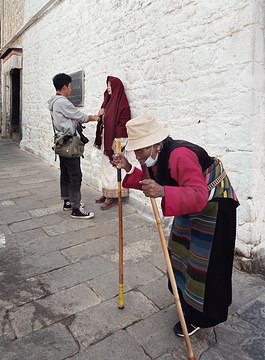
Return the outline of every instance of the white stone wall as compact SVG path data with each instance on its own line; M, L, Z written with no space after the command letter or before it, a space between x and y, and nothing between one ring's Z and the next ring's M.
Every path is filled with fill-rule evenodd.
M237 250L243 257L244 268L261 269L265 263L264 214L264 135L265 131L264 118L265 108L264 93L264 1L260 0L198 0L97 0L61 0L23 35L23 139L20 146L33 152L54 165L54 159L51 149L53 132L46 102L53 93L52 77L59 72L71 73L83 69L85 73L85 104L81 110L90 114L98 111L102 102L107 74L117 76L123 81L131 108L133 117L144 112L154 113L160 123L170 129L172 137L194 142L204 147L211 154L221 158L232 182L240 201L238 224ZM85 181L100 189L100 160L99 151L93 147L95 124L89 123L84 133L90 138L82 165ZM132 190L130 201L144 209L148 203L145 198ZM250 261L254 255L255 262Z
M46 4L48 0L24 0L25 4L24 9L24 20L23 22L24 24L30 19Z
M22 25L23 21L24 5L24 0L7 0L9 1L4 1L3 8L3 24L0 25L3 26L3 33L2 46L4 46L14 35L19 29ZM18 42L12 44L13 46L19 44L19 40ZM2 6L1 9L2 11Z
M253 262L253 271L259 271L265 268L265 215L263 190L265 175L265 162L264 158L265 152L265 136L264 132L265 124L264 120L265 108L265 78L264 74L265 62L265 2L260 0L256 15L255 20L254 47L253 55L254 59L252 66L252 73L253 79L252 83L253 93L253 116L250 120L249 125L249 132L252 136L253 147L251 173L252 186L249 192L249 199L251 211L250 231L251 237L249 238L252 250Z

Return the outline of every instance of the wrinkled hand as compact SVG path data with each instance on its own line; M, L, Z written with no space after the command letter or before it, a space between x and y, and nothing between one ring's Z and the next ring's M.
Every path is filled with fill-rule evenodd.
M116 167L121 164L121 168L124 169L125 169L126 172L130 171L132 165L130 164L124 155L120 154L114 154L113 157L113 163Z
M142 190L146 197L153 197L151 198L163 197L165 196L164 187L155 182L153 179L145 179L139 182L142 186Z
M101 108L98 113L98 116L100 116L104 115L105 111L105 109L103 108Z

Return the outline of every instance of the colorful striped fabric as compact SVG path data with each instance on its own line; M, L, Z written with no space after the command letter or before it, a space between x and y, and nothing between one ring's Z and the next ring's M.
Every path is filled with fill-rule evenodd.
M235 193L226 175L212 190L209 190L209 199L207 204L203 210L198 213L180 216L175 217L172 227L168 245L174 273L178 287L181 289L183 296L187 303L199 311L203 311L205 287L206 278L215 229L218 209L218 203L215 199L219 197L231 198L237 201ZM210 184L221 175L224 171L222 163L218 159L214 158L214 162L211 167L205 170L204 174L206 181L206 185Z
M228 176L226 175L221 182L216 185L212 190L209 190L209 196L208 201L214 198L220 197L223 198L230 198L236 200L234 201L238 201L238 200L229 180ZM224 170L222 162L218 159L214 157L213 159L214 161L212 165L209 168L204 171L203 176L205 177L206 185L213 183L215 179L217 179L220 175L224 173Z

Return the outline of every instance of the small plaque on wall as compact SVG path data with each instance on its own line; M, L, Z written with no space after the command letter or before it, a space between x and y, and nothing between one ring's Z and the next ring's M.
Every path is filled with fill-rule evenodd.
M74 106L81 107L79 106L84 106L84 77L85 75L84 70L82 70L74 73L68 74L70 75L72 79L71 86L71 92L69 98L68 96L68 100L72 102Z

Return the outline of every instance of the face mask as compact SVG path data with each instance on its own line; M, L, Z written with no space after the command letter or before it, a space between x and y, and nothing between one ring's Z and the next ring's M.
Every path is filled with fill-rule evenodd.
M145 162L145 163L147 167L151 167L155 165L158 159L158 153L156 154L156 158L154 159L151 157L153 149L153 146L152 148L151 155L149 156Z

